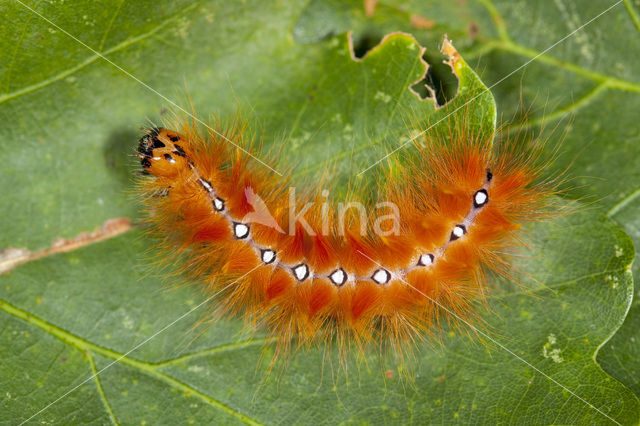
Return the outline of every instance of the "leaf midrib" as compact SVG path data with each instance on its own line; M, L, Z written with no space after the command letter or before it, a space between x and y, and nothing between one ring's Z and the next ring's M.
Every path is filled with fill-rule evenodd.
M188 12L197 7L200 3L194 3L168 18L149 31L134 37L129 38L114 46L104 51L100 52L100 55L95 55L90 56L80 63L57 74L33 84L0 96L0 104L41 89L70 76L91 64L102 57L125 49L133 45L150 37L162 29L168 24L187 14Z
M113 350L97 345L46 321L5 301L0 298L0 310L9 314L40 329L79 351L87 358L93 375L92 379L96 380L102 398L107 405L106 409L111 416L115 416L111 411L104 393L100 391L101 385L98 380L98 373L103 370L95 371L95 366L91 352L114 360L114 363L120 363L136 369L147 375L164 382L187 394L195 396L211 406L234 417L247 424L254 425L261 425L258 421L234 409L220 401L160 371L161 368L201 354L210 354L245 347L252 344L263 343L265 339L252 339L227 345L211 348L196 354L191 354L178 358L157 363L151 363L139 360ZM109 364L104 370L113 364Z
M614 89L630 92L640 93L640 84L616 78L600 73L586 70L572 63L560 60L524 46L513 41L506 26L505 21L491 0L479 0L492 17L498 34L498 39L488 38L476 52L468 52L464 56L466 60L486 54L496 49L516 54L531 59L535 59L552 66L572 72L590 80L597 82L597 86L587 94L570 105L561 107L538 119L531 120L509 129L509 131L516 129L525 128L535 125L542 125L549 121L560 118L588 104L598 97L607 90ZM631 201L640 196L640 187L635 187L625 197L608 210L607 216L611 217L628 205ZM640 18L628 0L622 0L626 11L639 33L640 33Z
M0 298L0 309L9 314L40 329L79 351L86 357L93 375L99 394L112 421L117 424L115 415L102 388L99 378L99 373L103 370L97 370L92 352L114 360L113 363L120 363L136 369L147 375L164 382L187 394L191 394L208 404L248 424L256 425L261 423L232 408L218 400L158 370L166 367L182 363L188 360L226 351L240 349L257 344L269 343L274 338L254 338L215 347L167 360L154 363L140 360L128 356L128 353L121 353L101 346L86 340L49 322L15 306ZM619 268L586 275L581 277L552 284L543 288L545 290L571 284L586 278L591 278L615 272L623 272L625 268ZM516 292L505 295L496 295L490 298L495 299L521 294L523 292ZM105 369L111 367L110 363Z

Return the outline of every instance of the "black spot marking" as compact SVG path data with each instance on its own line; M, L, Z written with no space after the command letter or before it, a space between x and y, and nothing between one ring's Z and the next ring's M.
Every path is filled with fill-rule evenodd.
M173 161L175 162L175 160L173 160L173 159L170 154L166 153L165 155L164 153L164 158L169 161Z
M458 239L463 235L467 233L466 227L463 225L457 225L453 228L455 229L451 232L450 241L454 241ZM456 230L459 230L457 229L461 230L461 235L456 235Z
M186 154L182 147L178 145L174 145L176 149L173 153L181 157L185 157L186 159Z
M144 157L146 158L141 159L141 163L142 167L147 168L149 168L151 165L151 163L148 158Z
M153 148L162 148L166 147L166 145L156 137L156 138L151 139L153 140Z
M213 188L210 182L202 178L201 177L198 181L204 189L208 192L212 192L213 190Z
M486 174L487 182L490 182L492 180L493 176L493 175L490 170L491 169L487 169Z
M140 154L151 157L155 142L162 142L157 141L157 137L161 129L159 128L155 128L151 130L139 140L138 151Z
M473 199L473 204L474 208L478 208L482 207L487 204L488 200L489 200L487 191L484 189L480 189L474 194Z
M139 141L138 148L137 150L139 154L150 157L152 156L153 147L151 141L150 135L144 135Z
M180 140L180 137L175 135L173 136L169 136L169 138L172 142L176 142Z

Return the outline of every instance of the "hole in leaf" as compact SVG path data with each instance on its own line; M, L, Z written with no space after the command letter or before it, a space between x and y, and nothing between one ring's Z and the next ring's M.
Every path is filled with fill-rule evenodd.
M423 58L430 66L424 79L412 85L411 89L419 95L421 99L426 99L431 97L433 92L437 106L441 107L453 99L457 95L459 81L450 66L444 62L448 59L446 55L435 51L425 51Z
M378 45L381 41L383 37L379 34L371 33L364 33L359 35L353 35L353 53L356 58L361 59L371 50Z

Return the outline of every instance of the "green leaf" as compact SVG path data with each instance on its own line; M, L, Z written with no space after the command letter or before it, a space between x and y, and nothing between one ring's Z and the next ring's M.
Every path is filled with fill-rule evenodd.
M521 0L479 0L464 3L414 0L402 1L389 0L380 3L373 19L384 22L369 26L363 14L356 12L355 2L349 7L333 7L331 24L359 29L363 35L376 33L378 27L388 31L411 31L422 44L429 45L439 34L447 33L462 54L478 71L495 96L500 119L507 124L507 130L516 133L521 129L553 135L552 140L562 140L561 155L556 164L557 170L567 170L572 179L570 196L586 201L620 224L633 239L637 247L640 242L640 142L636 111L640 108L640 13L640 5L630 0L619 2L608 1L552 2ZM615 377L640 394L640 339L636 337L640 319L640 303L636 300L631 307L624 325L598 353L598 361ZM433 20L433 29L417 31L399 17L415 14ZM635 277L640 273L640 251L632 267Z
M633 257L633 243L613 221L592 210L530 228L531 250L516 266L545 286L500 285L491 295L486 318L488 338L466 336L445 328L442 346L421 345L411 372L415 383L405 383L389 360L382 371L374 353L366 363L351 364L348 375L325 363L322 348L297 353L283 373L266 374L273 352L261 331L249 334L238 320L227 319L193 330L204 315L203 308L180 318L205 300L193 286L167 290L168 280L147 265L149 242L136 231L77 249L31 261L0 277L1 419L9 423L24 420L63 396L33 420L60 423L289 423L293 422L414 423L608 423L609 419L569 392L574 392L620 423L637 423L640 403L630 390L602 371L592 358L600 346L620 326L631 300L632 281L628 267ZM403 144L416 126L436 121L478 94L476 102L460 110L489 132L496 116L492 97L464 61L459 62L459 94L438 111L431 100L421 100L407 89L424 74L419 45L408 36L393 36L359 62L350 58L345 29L355 28L354 39L365 41L409 23L417 8L379 7L390 12L367 25L359 2L331 4L320 13L318 3L234 4L211 2L77 2L60 5L26 3L166 97L182 102L185 83L199 116L233 117L238 108L250 117L268 146L287 134L285 153L278 166L295 166L296 178L311 181L329 164L341 183ZM127 194L136 165L129 157L146 117L158 122L169 103L17 3L0 4L5 21L0 27L0 113L6 158L0 183L5 189L5 202L0 204L0 247L47 248L56 237L71 237L118 217L136 217L138 206ZM445 3L433 5L439 14L434 29L413 31L424 46L434 47L444 33L463 36L468 16L489 17L476 3L468 6L474 14L454 12ZM442 83L442 99L450 99L445 67L431 76ZM494 339L550 377L545 377L495 344ZM362 175L365 181L374 181L382 164ZM497 64L484 72L508 72L509 64ZM390 158L395 162L414 152L408 147ZM462 40L458 47L484 48ZM445 21L458 30L445 32ZM425 57L439 57L432 47ZM153 336L177 318L176 324ZM82 382L105 367L98 377Z
M640 134L636 111L640 109L640 21L640 8L637 2L624 0L618 3L608 1L570 2L554 2L552 7L543 2L516 1L480 2L492 16L491 20L478 18L477 26L491 29L495 34L479 36L469 51L475 51L475 61L462 51L471 63L477 63L484 81L489 86L498 81L508 72L531 60L528 66L492 89L500 112L509 118L521 102L526 107L532 106L532 112L522 125L513 125L513 131L523 127L536 132L542 128L546 134L554 133L563 139L560 157L556 164L558 171L568 168L572 181L572 196L586 201L620 224L633 239L637 248L640 240ZM597 360L611 374L640 396L640 339L636 338L640 322L640 305L636 300L631 307L624 324L612 339L598 353ZM543 50L608 9L608 11L548 52ZM637 253L633 267L634 277L640 274L640 254ZM530 16L536 16L535 26L531 26ZM636 296L640 287L636 284Z

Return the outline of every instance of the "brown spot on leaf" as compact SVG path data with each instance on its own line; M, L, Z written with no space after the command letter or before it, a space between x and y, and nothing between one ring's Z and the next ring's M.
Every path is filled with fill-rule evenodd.
M109 219L100 227L90 232L83 232L72 238L67 239L63 238L56 239L52 244L50 248L38 250L34 252L21 248L15 248L11 247L0 251L0 274L6 273L21 264L57 253L68 252L87 245L114 237L128 231L132 228L130 219L126 218Z
M456 63L460 58L458 51L454 47L449 40L445 34L442 47L441 52L449 57L449 61L447 62L452 68L455 74L455 67Z
M478 35L479 31L479 27L476 21L471 21L468 28L468 32L471 39L476 39Z
M416 29L423 30L427 30L432 29L435 25L435 21L419 15L413 14L410 18L411 25Z
M365 15L369 18L370 18L375 14L375 10L377 5L377 0L364 0L364 7Z

